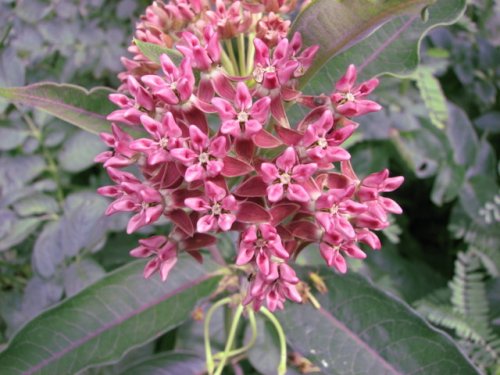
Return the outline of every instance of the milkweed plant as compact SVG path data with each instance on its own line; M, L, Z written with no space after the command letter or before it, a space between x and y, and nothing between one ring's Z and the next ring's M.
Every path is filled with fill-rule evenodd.
M112 133L101 133L101 138L112 149L97 156L96 161L102 163L114 185L99 187L99 193L113 199L105 214L133 212L126 229L130 234L165 217L171 224L167 232L159 228L159 234L143 239L130 252L130 256L149 259L144 268L144 277L149 278L156 273L166 282L182 251L203 262L201 249L214 246L219 233L233 232L237 251L228 269L238 281L238 287L229 298L241 310L248 306L255 311L264 310L266 314L285 307L286 299L299 304L307 299L292 264L302 251L319 251L326 264L342 274L347 272L346 257L362 259L367 256L359 244L378 250L381 244L376 232L389 226L388 215L402 213L401 207L383 193L394 191L403 183L403 176L391 177L387 168L360 179L350 164L350 153L341 146L357 130L356 118L382 108L368 97L379 83L377 78L357 83L357 68L351 64L329 92L313 95L300 91L296 85L314 61L319 46L304 46L299 32L288 35L290 24L289 15L296 7L291 1L232 2L217 0L212 8L211 2L199 0L150 5L136 28L136 40L170 48L173 52L161 54L159 64L148 59L135 44L128 49L134 56L122 60L126 70L118 75L122 83L119 93L110 95L110 100L120 108L106 116L112 123ZM300 104L307 113L294 124L287 117L287 107ZM144 137L134 138L124 130L127 126L144 130ZM221 373L224 363L222 359L216 373ZM214 368L209 354L209 373Z

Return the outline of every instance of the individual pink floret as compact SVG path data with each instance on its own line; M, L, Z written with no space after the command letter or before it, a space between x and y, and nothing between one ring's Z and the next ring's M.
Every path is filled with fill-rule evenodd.
M222 121L222 125L220 131L224 134L229 134L235 137L243 136L248 137L259 132L267 121L269 115L271 98L267 97L260 98L256 102L252 104L252 97L245 83L239 82L237 85L236 94L234 98L234 105L227 100L222 98L213 98L212 103L216 108Z
M270 202L275 202L279 201L285 197L291 201L306 202L310 200L310 195L301 184L310 178L317 169L317 163L301 164L299 163L295 149L292 147L288 147L281 156L277 158L275 164L271 163L262 163L261 168L262 179L268 184L267 190L267 196Z
M223 231L229 231L236 218L235 213L238 208L238 203L233 195L227 194L226 190L218 186L214 183L208 180L205 184L205 191L206 197L199 197L188 198L184 200L185 205L195 211L202 213L209 213L200 217L197 222L197 231L201 233L219 229Z
M216 137L210 140L207 135L200 130L197 126L192 125L189 127L190 143L188 147L176 148L170 151L171 155L188 167L184 174L186 181L190 182L198 180L203 180L208 177L215 177L221 172L224 166L223 158L227 155L226 146L226 138L223 136Z

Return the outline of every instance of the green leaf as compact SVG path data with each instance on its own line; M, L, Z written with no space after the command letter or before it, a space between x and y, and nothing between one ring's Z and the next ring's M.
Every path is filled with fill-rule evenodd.
M89 91L79 86L67 84L45 83L39 83L22 87L0 87L0 96L10 101L25 104L39 109L90 132L97 133L110 131L110 124L105 117L117 107L107 99L112 90L102 87L98 87Z
M428 8L428 18L425 22L418 11L432 1L403 1L393 0L368 2L364 0L348 1L315 0L297 19L290 32L301 31L306 45L319 44L321 48L317 61L300 81L301 87L308 86L306 92L315 93L331 91L333 82L343 74L349 64L355 64L358 68L358 77L362 79L385 73L408 75L417 67L419 59L419 44L424 35L434 27L453 23L462 15L466 4L466 0L438 0Z
M219 279L215 272L216 268L212 263L201 265L186 257L181 257L166 283L162 283L157 276L146 281L141 274L145 261L134 262L116 271L57 306L45 312L24 326L12 340L6 350L0 354L0 366L3 375L26 374L73 374L88 367L113 362L120 358L130 350L154 339L185 321L199 300L206 297L215 290Z
M120 375L153 375L194 374L201 374L205 369L205 360L194 354L179 352L175 352L169 352L155 355L141 362L135 364L124 370Z
M183 56L176 50L168 48L152 43L144 42L137 39L133 39L135 44L143 55L153 62L160 64L160 56L163 54L167 54L171 59L175 65L179 65L181 61Z
M428 110L428 114L431 121L434 125L440 129L444 129L448 120L448 110L445 96L442 90L439 80L433 75L433 71L428 67L420 66L415 73L416 82L422 98Z
M429 5L434 0L393 0L377 1L355 0L346 1L314 0L297 17L290 31L291 36L296 32L300 32L305 45L320 45L314 63L303 77L302 82L308 81L328 60L358 43L371 33L375 29L393 18L407 14L418 14L421 9Z
M479 142L477 135L472 125L465 112L455 105L450 105L449 110L449 121L446 133L450 143L453 154L454 161L459 165L468 166L473 164L475 160Z
M439 206L443 204L451 201L456 198L459 193L465 178L465 170L464 166L456 165L453 161L449 161L442 164L438 173L431 192L431 198L432 202Z
M326 374L356 374L360 373L381 374L473 374L478 372L473 365L467 360L448 336L434 329L404 303L391 297L375 287L365 279L352 273L342 276L336 275L327 267L302 269L301 276L311 271L318 272L327 285L328 293L316 296L321 306L318 310L310 304L288 304L283 312L277 314L287 335L287 341L294 350L304 354Z
M105 272L99 264L90 258L85 259L72 263L69 267L64 270L63 277L63 282L66 296L70 297L76 294L89 285L90 285L104 276Z

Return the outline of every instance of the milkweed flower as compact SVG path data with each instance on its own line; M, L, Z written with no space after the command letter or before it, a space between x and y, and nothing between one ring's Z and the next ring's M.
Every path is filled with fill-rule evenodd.
M110 99L118 108L107 116L112 123L112 134L102 133L101 138L112 149L97 156L108 172L112 184L99 188L99 193L113 199L105 214L130 213L127 233L139 232L154 224L160 232L165 219L171 223L169 232L141 239L138 246L129 252L133 257L149 258L143 273L147 279L157 272L164 282L183 251L201 262L203 256L202 249L213 246L222 232L236 232L237 244L233 259L237 272L245 273L249 282L242 301L258 310L264 304L271 310L282 309L286 300L302 302L298 286L300 281L292 265L302 251L318 251L328 266L340 273L348 272L347 258L363 259L368 255L365 248L380 249L381 244L376 232L389 226L389 215L402 213L401 207L385 194L396 190L403 182L403 177L392 177L387 169L359 178L350 163L351 156L344 144L359 126L353 119L382 108L368 97L378 84L377 78L358 83L356 66L350 65L329 92L313 95L301 92L297 83L314 62L318 46L304 46L300 33L287 37L290 24L288 13L297 6L294 0L173 0L166 3L156 1L147 9L136 28L136 39L172 50L151 60L133 43L129 49L133 56L122 60L126 70L118 75L122 83L119 93L110 94ZM303 118L291 125L286 108L300 104L306 112Z

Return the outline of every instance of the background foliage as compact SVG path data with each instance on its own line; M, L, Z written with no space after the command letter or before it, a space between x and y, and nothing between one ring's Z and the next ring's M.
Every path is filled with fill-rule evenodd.
M500 120L500 38L500 2L489 0L470 1L465 15L453 26L433 30L420 46L422 63L408 79L384 76L374 98L384 106L384 111L366 117L359 134L349 146L355 168L363 176L389 165L394 174L403 174L407 180L395 197L406 211L384 233L383 251L371 253L365 262L352 262L353 274L343 279L318 265L322 262L314 257L300 258L306 276L315 271L327 281L328 294L320 296L320 303L340 316L354 314L348 309L335 310L346 294L356 291L362 297L366 278L389 295L377 291L378 303L397 313L403 323L418 314L449 334L481 372L494 374L500 372L500 190L498 185ZM170 309L177 309L184 319L173 317L152 335L143 335L122 350L96 361L101 366L87 369L91 362L80 357L84 374L146 373L153 367L194 373L204 366L202 324L195 319L181 324L196 304L196 298L157 301L154 296L168 295L170 288L187 286L195 280L173 279L167 287L139 280L138 264L121 267L130 262L128 252L136 238L122 236L127 217L103 218L102 213L108 203L94 191L106 181L101 169L93 165L93 157L105 149L97 136L78 130L37 110L0 101L0 352L18 329L33 318L44 319L51 316L42 310L74 297L56 308L65 313L77 299L95 300L93 307L97 316L107 309L93 287L79 292L96 281L101 288L118 279L131 294L150 294L149 311L117 311L120 323L140 327L140 313L167 316ZM91 0L81 1L0 1L0 87L21 86L44 80L76 83L88 88L99 85L117 87L116 73L121 70L120 61L133 32L133 20L143 11L148 2ZM342 365L332 368L338 348L326 345L321 336L310 333L336 330L340 341L342 327L328 319L298 325L294 306L278 316L287 330L292 351L301 352L291 356L291 375L307 368L327 373L342 373ZM258 319L259 341L242 364L243 373L272 374L278 363L279 351L276 336L265 320ZM209 264L197 269L196 297L206 296L215 290L214 266ZM215 349L224 346L223 314L214 318L211 329ZM84 347L65 353L56 365L68 366ZM220 248L230 258L234 252L231 237L220 239ZM342 70L343 56L328 62ZM355 313L368 309L369 303L358 302ZM367 360L386 366L366 350ZM250 335L248 327L239 332L239 341ZM23 334L17 336L12 345L23 345ZM369 326L370 317L367 313L360 322ZM308 353L301 347L304 339L309 340ZM320 80L314 77L309 86L315 88ZM393 296L409 305L394 304ZM407 352L417 355L410 341ZM339 73L328 69L332 81ZM447 367L439 373L458 373ZM97 281L115 269L110 277Z

